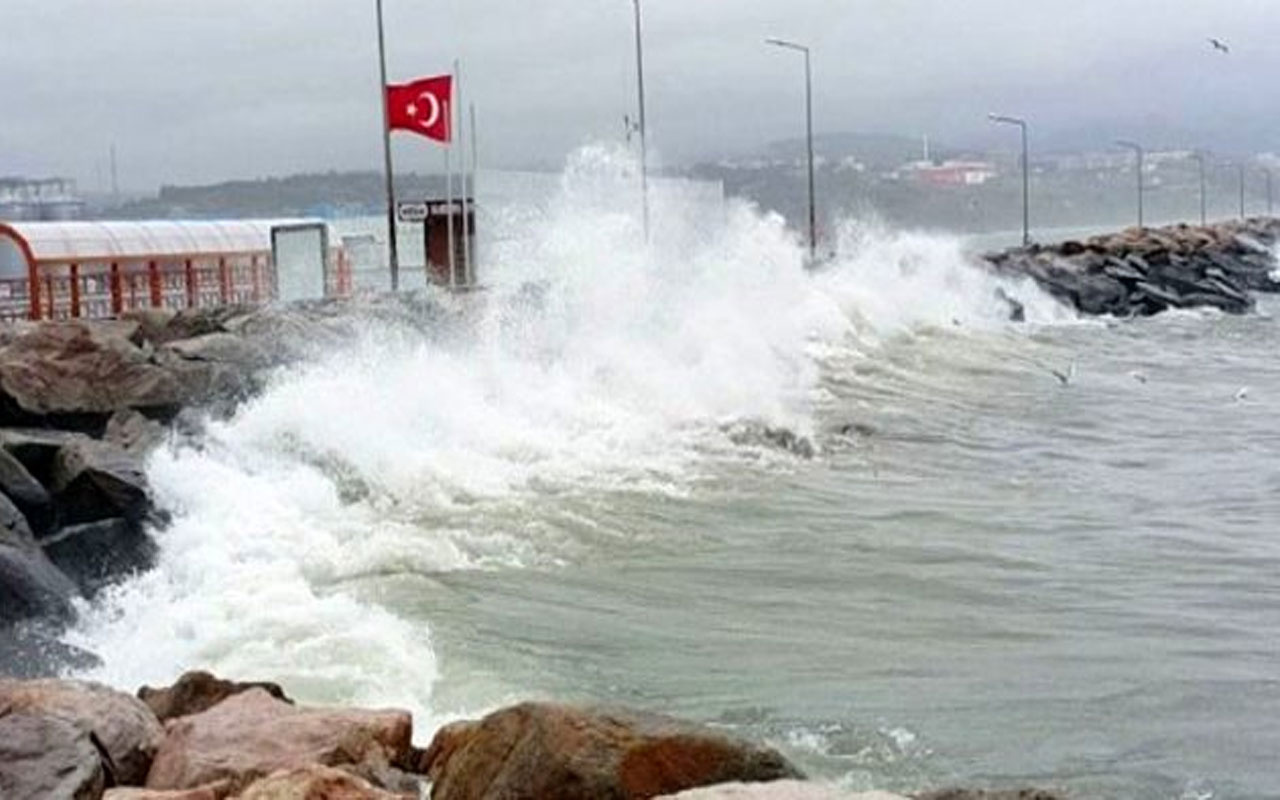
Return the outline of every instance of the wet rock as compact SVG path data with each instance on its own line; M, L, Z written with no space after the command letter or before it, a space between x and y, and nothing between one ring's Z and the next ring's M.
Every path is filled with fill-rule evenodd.
M145 454L163 443L167 438L167 432L164 426L136 411L129 409L124 409L113 414L106 425L102 440L130 453Z
M120 784L140 784L145 779L152 760L164 736L163 728L148 708L136 698L95 683L56 680L18 681L0 680L0 709L4 708L67 720L97 737L109 756L116 782Z
M0 492L7 496L25 517L32 531L39 538L49 533L54 524L54 513L52 499L43 485L37 481L20 461L6 450L0 447Z
M116 788L107 790L103 796L104 800L225 800L230 796L232 789L231 783L226 781L188 790L166 791L158 791L135 787Z
M121 408L176 410L182 403L180 386L170 373L150 362L149 355L131 341L139 327L134 323L88 322L44 323L0 349L0 399L6 413L0 415L0 423L13 425L48 416L82 419L76 426L91 425L84 418L105 418Z
M317 765L339 767L372 763L406 767L411 753L412 722L408 712L299 708L280 701L259 688L232 697L201 713L169 720L167 735L153 763L145 787L166 790L191 788L226 779L240 789L276 772Z
M148 570L154 565L159 548L142 528L122 518L117 518L67 527L42 542L41 546L53 564L76 583L82 592L91 597L103 588L125 576Z
M141 523L150 509L147 480L139 457L109 443L91 440L76 440L59 449L53 468L51 484L62 519L67 523L74 524L121 517L133 523Z
M102 796L106 783L106 774L98 751L87 732L68 720L24 712L5 712L0 705L0 796L7 800L48 800L55 798L70 800L96 800Z
M48 429L0 429L0 447L19 461L37 481L47 487L52 481L54 465L58 454L63 447L76 442L89 441L89 437L80 433Z
M278 772L253 784L239 796L237 800L402 800L406 798L418 798L418 794L391 793L378 788L366 781L342 771L322 766L314 765L297 769Z
M782 781L775 783L758 785L742 784L727 784L665 796L658 800L908 800L902 796L883 792L856 793L835 787L806 782L792 781Z
M71 600L79 594L76 585L52 564L36 542L24 517L14 504L0 494L0 626L34 618L48 618L68 620L74 616Z
M494 713L479 722L449 726L437 735L421 764L433 780L433 800L474 800L491 796L515 800L553 797L569 800L593 798L647 798L733 781L751 783L803 777L776 751L731 739L711 730L661 716L622 710L587 710L547 704L526 704Z
M265 682L235 682L221 679L203 670L185 673L173 686L161 688L143 687L136 694L162 722L175 718L201 713L229 698L254 689L262 690L275 699L290 704L294 703L278 684Z
M102 661L93 653L67 644L60 639L61 631L56 627L37 620L16 624L6 628L0 625L0 675L12 679L34 679L54 677L71 672L81 672L100 666Z

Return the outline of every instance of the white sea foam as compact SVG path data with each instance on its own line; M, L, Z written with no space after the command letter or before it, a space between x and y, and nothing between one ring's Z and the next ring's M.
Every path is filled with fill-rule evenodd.
M304 699L404 705L431 726L436 657L427 626L384 607L370 591L368 576L561 563L567 555L553 524L525 525L533 507L566 492L685 491L712 453L733 451L722 430L727 421L758 420L806 433L821 371L813 355L929 326L1002 326L1009 308L994 296L998 281L966 264L956 241L944 237L875 233L846 226L834 261L818 274L803 270L803 250L780 218L741 202L709 205L677 193L654 193L655 241L645 247L634 198L634 166L610 148L587 148L572 160L555 200L532 212L494 213L511 225L488 252L485 294L468 335L437 344L375 327L347 350L288 371L226 423L212 424L202 446L158 453L149 470L159 503L173 514L157 569L118 588L87 613L68 639L101 655L106 663L91 676L123 686L169 681L185 668L205 667L229 676L279 679ZM1037 321L1055 318L1051 302L1025 287L1005 286Z

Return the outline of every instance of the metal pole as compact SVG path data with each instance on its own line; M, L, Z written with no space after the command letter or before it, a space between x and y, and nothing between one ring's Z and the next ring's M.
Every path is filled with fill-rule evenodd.
M808 165L809 221L810 263L816 263L817 230L816 209L815 166L813 132L813 119L811 65L811 51L805 47L806 99Z
M1239 189L1240 211L1240 219L1244 220L1246 217L1246 176L1245 165L1242 163L1238 165L1239 175Z
M1273 172L1269 169L1265 169L1267 201L1267 213L1269 217L1273 216L1274 207L1273 198Z
M644 230L646 241L650 239L650 215L647 158L647 120L643 49L642 21L640 0L633 0L635 21L635 34L638 101L639 109L640 165Z
M1145 228L1144 207L1144 150L1141 145L1130 141L1120 140L1115 143L1122 147L1132 150L1136 153L1137 167L1138 225L1139 229Z
M478 165L478 153L476 119L476 108L473 102L469 107L470 117L470 129L471 145L470 149L471 163L471 198L469 202L470 208L472 233L475 238L472 255L474 260L471 265L468 280L470 286L476 286L476 264L479 260L479 240L475 233L476 221L474 217L476 205L475 199L477 191Z
M1202 227L1207 225L1207 199L1206 176L1206 169L1204 155L1200 153L1196 153L1193 157L1198 162L1199 172L1200 208L1200 220Z
M1023 119L1009 116L994 114L989 114L989 119L993 122L1000 124L1015 125L1019 127L1021 132L1022 154L1023 214L1023 247L1031 245L1030 228L1029 191L1029 142L1028 123Z
M468 205L469 187L467 161L467 139L462 127L464 116L460 109L465 109L462 92L462 73L460 62L455 61L456 81L456 93L454 101L460 110L458 115L460 147L459 154L459 171L461 179L461 204L462 214L461 229L463 252L462 277L461 283L464 287L469 285L469 277L471 270L470 226L468 219Z
M385 38L383 15L383 0L376 1L381 84L380 89L382 97L383 119L384 166L387 202L389 260L391 290L396 293L399 288L399 266L396 215L396 206L393 176L393 165L390 134L390 119L387 92L387 72Z
M807 46L781 39L769 38L767 44L803 53L805 58L806 102L806 134L808 161L808 180L809 254L811 267L816 261L817 235L815 165L813 134L812 78L811 61L811 49Z

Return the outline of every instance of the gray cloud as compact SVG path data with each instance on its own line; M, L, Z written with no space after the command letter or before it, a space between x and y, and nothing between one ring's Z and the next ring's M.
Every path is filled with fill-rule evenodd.
M1280 110L1271 78L1280 72L1273 0L1073 0L645 0L652 128L657 149L672 161L754 146L800 133L799 57L762 46L764 35L788 35L814 45L819 129L922 133L965 143L994 139L981 117L992 108L1033 116L1044 143L1078 141L1106 130L1199 139L1226 146L1280 146L1270 130ZM372 0L3 0L0 29L0 173L73 174L92 188L112 142L118 142L126 185L134 188L321 169L375 169L379 162L379 113ZM392 79L447 70L454 57L463 59L469 97L479 105L485 156L501 164L554 163L580 142L619 135L634 102L630 1L612 0L386 0ZM423 142L399 141L396 158L405 169L431 170L440 164L441 154ZM1213 53L1204 41L1210 34L1233 42L1229 59Z

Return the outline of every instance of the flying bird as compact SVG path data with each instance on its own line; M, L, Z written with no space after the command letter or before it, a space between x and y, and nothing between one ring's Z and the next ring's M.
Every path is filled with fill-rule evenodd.
M1220 51L1225 54L1229 54L1230 50L1229 46L1217 38L1209 38L1208 41L1215 50Z
M1057 378L1063 387L1069 386L1074 380L1076 373L1076 362L1072 361L1065 372L1060 371L1052 368L1049 370L1055 378Z

